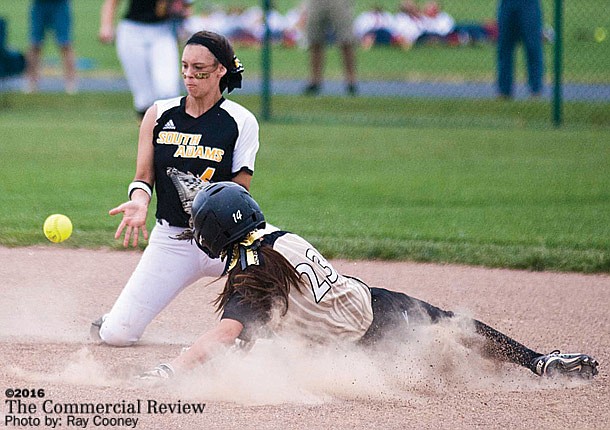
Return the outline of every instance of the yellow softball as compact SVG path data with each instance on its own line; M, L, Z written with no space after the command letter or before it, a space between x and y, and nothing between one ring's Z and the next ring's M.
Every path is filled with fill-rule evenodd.
M72 232L73 228L71 220L67 216L60 214L53 214L48 217L45 221L43 227L43 231L48 240L55 243L59 243L64 241L69 238Z

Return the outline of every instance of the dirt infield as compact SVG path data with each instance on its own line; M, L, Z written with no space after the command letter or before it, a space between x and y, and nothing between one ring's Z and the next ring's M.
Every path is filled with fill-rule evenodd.
M555 428L610 429L608 364L610 360L610 275L539 273L427 264L333 261L338 271L363 278L372 286L385 286L481 320L538 351L588 352L600 361L600 374L592 381L544 380L517 366L493 363L462 345L471 329L461 321L414 331L410 344L391 346L375 355L357 350L317 350L266 343L255 346L248 355L229 353L203 367L198 373L169 387L148 387L134 384L132 375L174 356L215 320L210 303L221 286L206 279L187 289L152 323L137 347L111 348L94 344L88 337L89 323L110 307L139 259L138 251L77 250L56 246L8 249L0 247L0 373L0 428L52 428L51 420L63 427L163 429L475 429L548 429ZM206 404L202 413L192 410L199 404Z

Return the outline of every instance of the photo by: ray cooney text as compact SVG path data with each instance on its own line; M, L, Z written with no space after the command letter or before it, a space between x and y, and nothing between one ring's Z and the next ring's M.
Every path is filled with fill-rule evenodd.
M202 414L206 408L206 403L186 402L179 400L171 402L163 402L153 399L119 400L115 402L97 402L93 401L71 402L63 402L51 399L47 397L44 389L32 389L6 388L5 397L1 410L4 427L33 427L50 428L69 427L82 428L105 427L114 428L118 427L135 428L144 421L142 418L153 415L187 415Z

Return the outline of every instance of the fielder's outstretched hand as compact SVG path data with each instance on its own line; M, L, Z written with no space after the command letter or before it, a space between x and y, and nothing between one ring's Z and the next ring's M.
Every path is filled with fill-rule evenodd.
M125 233L123 243L123 247L128 247L131 238L133 247L138 246L139 234L141 229L144 239L148 240L148 233L146 227L146 219L148 208L148 204L137 200L130 200L110 210L109 214L113 216L123 212L123 218L115 233L115 239L119 239L125 229Z

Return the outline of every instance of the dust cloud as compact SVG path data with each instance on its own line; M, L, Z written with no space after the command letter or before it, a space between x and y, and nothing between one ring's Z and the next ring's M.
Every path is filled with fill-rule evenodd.
M279 339L272 341L259 341L248 353L232 350L207 363L186 378L179 378L170 390L181 396L214 401L227 401L250 405L291 403L314 404L322 403L335 399L384 401L440 392L450 387L461 386L465 389L524 390L540 389L540 380L527 369L510 364L495 362L485 358L465 343L476 343L476 336L468 321L457 319L439 324L419 327L409 333L407 341L397 342L390 339L372 349L346 345L320 346L309 345L293 339Z

